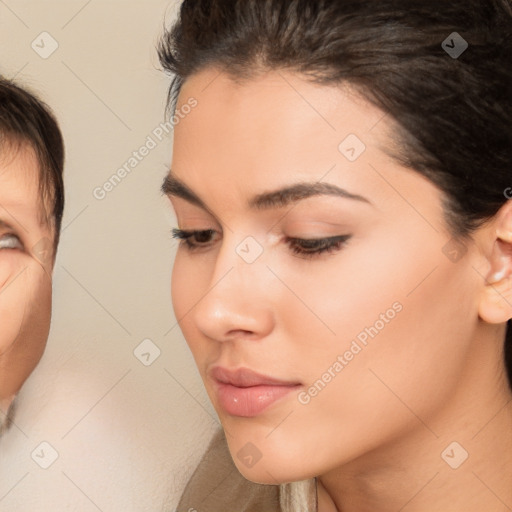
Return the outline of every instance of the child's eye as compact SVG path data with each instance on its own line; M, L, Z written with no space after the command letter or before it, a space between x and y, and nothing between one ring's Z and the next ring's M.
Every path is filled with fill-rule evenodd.
M287 237L286 242L294 254L302 257L309 258L325 253L331 253L340 250L352 235L340 235L332 237L315 239L306 239ZM180 239L180 243L184 243L187 249L190 251L203 247L207 247L212 242L212 238L215 234L215 230L209 230L187 231L175 228L172 231L173 238Z
M18 236L11 233L0 235L0 249L22 249L23 245L21 241Z

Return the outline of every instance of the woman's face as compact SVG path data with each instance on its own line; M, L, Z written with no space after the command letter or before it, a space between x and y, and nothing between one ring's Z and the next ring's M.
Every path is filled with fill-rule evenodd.
M53 263L53 233L45 220L41 208L41 202L37 176L39 172L35 153L23 145L18 151L8 151L0 156L0 360L0 429L12 400L41 358L49 331L51 311L51 274Z
M193 96L198 105L176 125L172 171L165 185L182 231L201 231L179 244L172 277L172 296L176 317L192 352L210 398L225 429L230 450L238 469L250 480L269 483L299 480L321 474L411 434L422 432L441 415L464 370L478 318L477 288L482 279L472 266L479 264L475 247L461 247L452 241L443 221L440 191L425 178L396 164L385 153L392 122L383 113L346 89L314 85L289 72L273 72L239 85L213 69L193 75L182 88L177 110Z

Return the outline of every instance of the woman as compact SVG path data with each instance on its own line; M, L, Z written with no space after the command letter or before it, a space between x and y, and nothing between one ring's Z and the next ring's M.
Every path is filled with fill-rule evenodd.
M512 330L512 110L512 8L509 0L402 1L398 0L184 0L177 24L161 40L160 57L165 69L176 75L170 90L170 105L178 111L192 97L198 105L176 125L172 169L162 188L171 200L179 226L173 233L181 242L173 268L172 295L175 313L220 420L236 471L226 460L222 435L213 443L182 497L178 510L221 511L317 510L321 511L497 511L512 509L512 393L510 389Z

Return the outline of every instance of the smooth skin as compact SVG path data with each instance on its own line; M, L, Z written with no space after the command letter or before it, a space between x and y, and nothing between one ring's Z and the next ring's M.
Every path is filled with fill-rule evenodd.
M50 326L51 309L52 273L54 254L53 249L54 231L46 219L38 185L38 163L34 151L25 145L0 155L0 381L0 428L6 420L8 409L24 382L39 362L45 348Z
M464 246L455 245L460 255L448 257L451 237L442 214L440 190L424 177L395 163L385 152L394 146L392 120L347 87L331 87L311 83L289 71L271 71L238 84L223 72L212 68L201 71L184 82L177 107L194 97L199 105L176 126L171 173L202 201L202 206L178 195L169 195L181 230L214 230L190 240L201 246L191 250L182 240L175 259L171 287L175 314L226 434L231 454L241 474L255 482L275 484L318 477L320 512L429 511L499 511L512 509L512 395L507 382L502 351L507 319L512 318L512 200ZM299 402L297 393L290 393L254 418L231 416L220 407L209 372L216 364L230 369L245 368L282 380L300 383L304 393L349 349L353 340L397 302L403 307L306 405ZM318 194L280 207L257 209L248 207L251 197L297 183L331 183L366 200ZM316 239L349 234L350 238L336 250L310 257L294 253L287 238ZM338 148L349 134L355 134L367 148L353 163ZM248 237L253 237L264 251L253 263L247 263L235 250ZM236 455L249 442L256 446L262 458L250 468ZM455 441L462 447L440 456ZM451 467L464 458L464 451L470 455L456 470Z

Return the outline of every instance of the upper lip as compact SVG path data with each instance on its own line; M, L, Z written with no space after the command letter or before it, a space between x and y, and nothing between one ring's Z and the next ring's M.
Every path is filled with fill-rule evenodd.
M301 383L297 382L287 381L277 379L257 373L246 368L240 368L232 370L218 366L215 366L210 373L211 377L218 382L224 384L228 384L237 387L250 387L262 385L279 386L295 386Z

